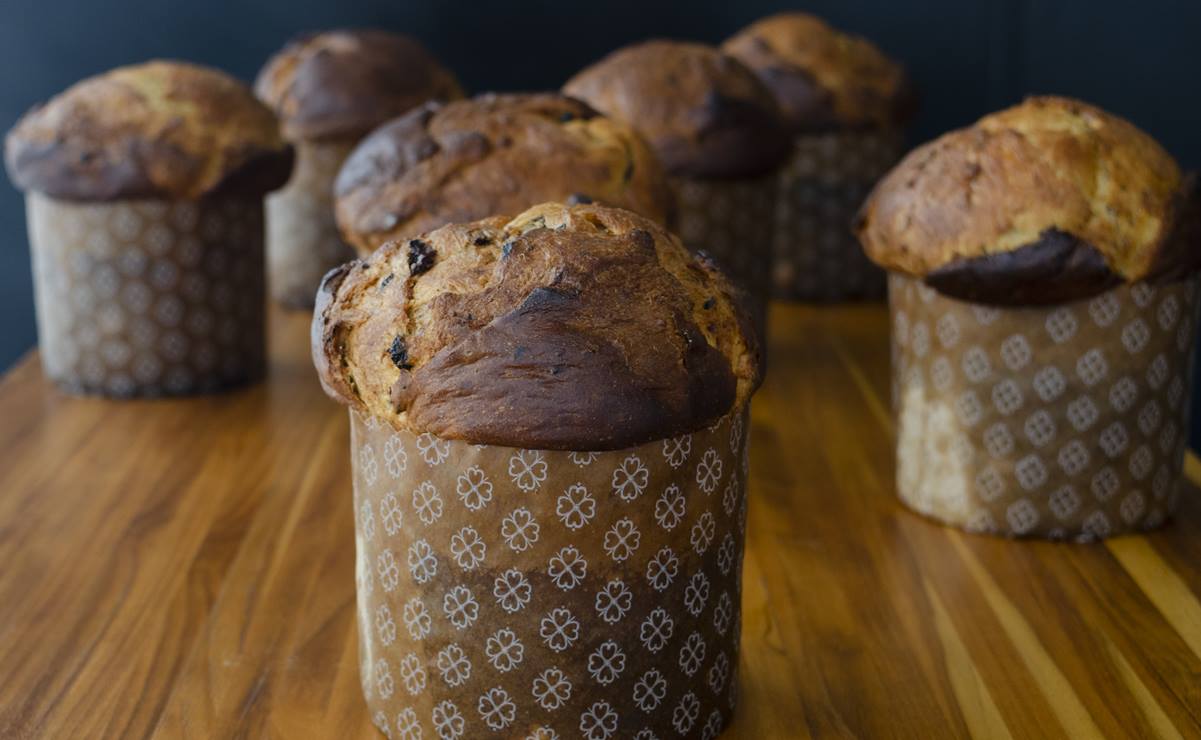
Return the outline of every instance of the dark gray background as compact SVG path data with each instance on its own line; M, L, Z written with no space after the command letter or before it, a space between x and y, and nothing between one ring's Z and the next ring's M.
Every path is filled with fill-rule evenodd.
M297 32L341 26L380 26L416 35L456 71L470 91L556 88L574 71L621 44L655 35L717 42L754 19L782 9L802 8L824 16L836 25L868 36L907 65L924 99L912 138L922 141L1032 93L1053 92L1081 97L1125 116L1155 136L1189 168L1201 167L1201 3L1196 0L1148 0L1137 4L1102 0L947 0L830 0L799 5L766 0L665 2L622 0L588 3L512 0L403 2L396 0L209 0L201 3L154 0L0 0L0 129L8 130L23 111L81 78L120 65L157 57L186 59L217 66L249 81L269 54ZM0 185L0 369L8 366L35 342L31 283L21 194Z

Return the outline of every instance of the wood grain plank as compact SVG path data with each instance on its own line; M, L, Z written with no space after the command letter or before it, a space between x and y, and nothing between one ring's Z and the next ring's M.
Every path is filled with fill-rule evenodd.
M359 687L346 414L322 395L308 361L306 316L273 312L271 379L262 386L206 399L123 403L65 397L45 384L31 355L0 380L0 610L0 738L374 738ZM1012 542L954 532L906 511L894 498L887 314L874 305L825 309L773 306L770 374L752 410L751 496L744 578L740 706L728 737L1201 737L1201 515L1201 462L1190 456L1181 513L1165 531L1091 546Z

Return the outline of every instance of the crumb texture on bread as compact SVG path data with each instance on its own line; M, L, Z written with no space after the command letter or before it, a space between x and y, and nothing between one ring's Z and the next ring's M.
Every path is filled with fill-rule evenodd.
M378 30L338 30L309 34L296 38L270 59L260 72L254 88L258 96L277 112L285 136L292 141L338 138L357 139L381 124L430 100L451 100L463 97L458 81L421 43L406 35Z
M80 82L25 115L9 133L6 142L6 161L11 178L21 188L64 200L93 201L155 198L189 200L216 193L262 194L286 183L292 167L292 149L280 136L275 116L243 83L219 71L183 62L154 61L116 69Z
M760 344L732 286L709 260L691 254L658 223L628 211L596 205L565 206L548 202L514 217L494 217L471 223L449 225L414 239L390 242L365 259L354 261L328 274L318 295L312 335L313 358L323 385L331 397L407 430L477 443L529 448L585 450L618 449L699 429L746 403L760 380Z
M950 296L986 302L1042 304L1063 302L1094 295L1123 282L1134 282L1193 268L1199 249L1185 237L1196 210L1194 188L1173 160L1153 139L1125 120L1082 102L1058 97L1035 97L915 149L877 185L861 210L855 229L869 257L888 270L920 277Z
M470 221L500 213L515 213L545 201L591 201L626 208L667 224L672 208L672 194L661 165L641 138L626 124L606 118L585 104L557 93L489 95L445 104L430 103L374 131L348 158L335 184L337 217L344 238L365 255L385 241L412 237L446 224Z
M862 128L880 128L898 125L911 115L915 102L911 86L902 66L888 57L867 39L837 30L821 19L807 13L787 12L758 20L722 44L722 51L738 59L755 72L773 93L790 128L795 132L819 131L839 127Z
M619 49L575 75L563 88L564 92L587 102L602 113L628 122L647 139L671 175L693 177L748 177L766 173L779 165L788 143L780 112L772 95L755 74L736 59L704 44L662 40L651 40Z

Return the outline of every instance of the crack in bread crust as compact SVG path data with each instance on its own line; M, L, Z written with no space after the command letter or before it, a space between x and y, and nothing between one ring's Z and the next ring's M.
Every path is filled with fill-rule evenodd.
M732 285L706 260L693 256L659 224L627 211L596 205L542 204L514 218L500 217L444 227L419 237L435 254L430 269L412 275L408 241L389 242L371 255L330 272L320 290L313 326L313 358L323 385L332 397L409 430L478 443L549 449L617 449L698 429L749 400L762 375L759 343ZM402 364L392 356L399 336L405 351Z
M553 94L490 94L448 104L430 103L374 131L349 156L335 183L337 218L344 237L365 255L387 240L410 238L448 223L459 223L499 213L514 213L544 201L594 201L632 210L668 224L674 205L664 172L649 148L629 126L604 117L579 100Z

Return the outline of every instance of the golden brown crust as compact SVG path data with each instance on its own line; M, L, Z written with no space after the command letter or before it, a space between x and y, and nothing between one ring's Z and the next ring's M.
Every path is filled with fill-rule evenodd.
M760 175L778 166L788 144L779 110L769 90L742 63L704 44L654 40L621 48L575 75L563 88L564 92L587 102L602 113L630 123L649 142L671 175L692 177L746 177Z
M473 223L449 225L413 240L389 242L364 260L356 260L328 274L319 293L312 334L313 358L325 390L334 398L403 428L476 443L550 449L617 449L698 429L747 402L760 379L760 345L729 282L709 261L693 256L658 223L628 211L595 205L569 206L547 203L512 218L494 217Z
M632 210L667 224L673 198L660 164L646 145L628 125L602 117L587 105L559 94L487 95L443 105L427 105L373 132L348 158L335 184L337 217L345 239L365 255L387 240L412 237L448 223L460 223L500 213L515 213L541 202L587 199Z
M377 30L338 30L306 35L295 39L270 59L261 71L255 85L257 95L277 112L285 136L292 141L337 138L357 139L381 124L430 100L453 100L462 97L462 91L454 75L436 60L419 42L408 36Z
M805 13L793 12L778 14L755 22L725 42L721 50L738 59L755 72L773 93L790 127L797 133L839 127L885 127L897 125L910 116L914 107L914 96L902 66L886 56L867 39L836 30L819 18Z
M240 82L219 71L181 62L154 61L115 70L83 81L26 114L9 133L6 142L6 161L10 175L17 186L63 200L97 201L146 198L193 199L216 193L260 194L284 185L293 164L291 147L280 137L275 116Z
M878 184L861 211L856 231L869 257L886 269L938 281L948 273L972 269L987 275L992 301L1003 299L1020 282L1025 293L1042 296L1040 303L1085 296L1122 281L1136 282L1179 267L1197 248L1181 249L1176 239L1188 187L1176 163L1154 140L1126 121L1087 104L1065 98L1038 97L980 120L974 126L950 133L913 151ZM997 260L1004 253L1014 253L1012 260Z

